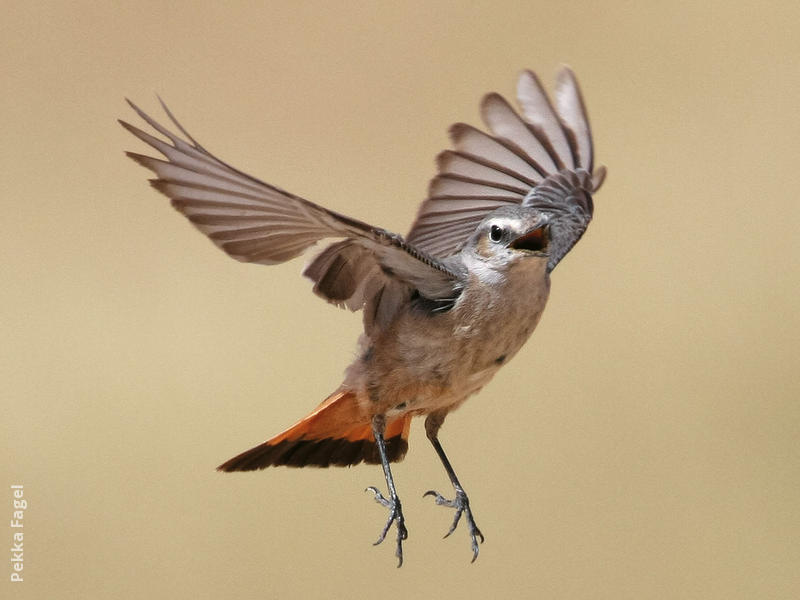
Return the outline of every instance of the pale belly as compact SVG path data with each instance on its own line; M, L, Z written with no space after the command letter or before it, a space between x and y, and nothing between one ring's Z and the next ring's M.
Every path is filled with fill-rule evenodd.
M529 272L517 273L505 287L487 286L478 281L471 281L454 307L447 312L427 313L409 306L400 313L391 327L375 340L363 339L368 351L349 369L346 384L359 392L363 407L370 413L391 415L408 413L423 414L443 410L452 410L487 384L502 365L512 358L531 335L543 312L549 292L549 280L542 265L534 264Z

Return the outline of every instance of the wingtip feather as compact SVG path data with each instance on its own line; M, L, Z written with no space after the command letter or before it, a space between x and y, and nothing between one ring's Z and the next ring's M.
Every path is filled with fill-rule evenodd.
M558 72L556 77L555 96L558 115L565 128L569 130L571 140L575 145L573 149L575 153L576 165L592 173L593 167L593 147L587 111L577 79L569 66L563 65Z
M605 165L599 165L595 170L592 175L592 179L593 193L598 191L605 181L607 173L607 169Z

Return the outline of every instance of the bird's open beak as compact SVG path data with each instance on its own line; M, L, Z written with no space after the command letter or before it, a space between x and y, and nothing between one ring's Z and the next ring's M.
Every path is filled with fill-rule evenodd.
M512 241L509 247L519 250L523 250L541 255L546 253L549 242L549 228L545 225L528 232Z

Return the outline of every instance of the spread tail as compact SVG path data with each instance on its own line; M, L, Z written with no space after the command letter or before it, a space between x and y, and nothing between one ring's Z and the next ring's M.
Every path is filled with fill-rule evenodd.
M356 465L362 462L380 464L380 458L372 431L371 420L360 408L353 391L337 391L320 404L313 412L282 433L230 459L217 468L221 471L247 471L282 465L294 467L314 466L319 467ZM388 457L391 462L402 460L407 450L411 415L406 415L387 422L384 436Z

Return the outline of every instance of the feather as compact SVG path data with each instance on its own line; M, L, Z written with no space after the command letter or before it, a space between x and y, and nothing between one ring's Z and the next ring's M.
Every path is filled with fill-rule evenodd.
M550 154L533 132L501 95L494 93L485 96L481 106L481 111L485 122L494 135L517 147L520 151L524 153L529 164L534 165L539 173L549 173L559 170Z
M591 174L593 167L593 154L591 134L587 114L575 76L569 68L565 67L558 74L556 86L556 103L561 121L564 127L570 134L570 140L573 148L576 167L582 167Z
M348 244L335 244L323 253L326 270L320 262L315 270L307 271L316 282L315 291L337 304L360 308L372 299L363 295L366 289L383 290L391 278L397 279L402 285L389 287L401 296L413 289L430 298L451 297L458 287L459 274L425 252L407 243L402 237L324 208L240 171L211 154L192 137L162 102L165 113L186 140L161 125L134 104L129 102L134 111L168 142L120 120L123 127L164 156L165 160L133 152L126 153L130 158L154 173L153 187L171 199L172 205L222 250L239 261L268 265L283 262L298 256L321 240L328 238L345 238ZM509 190L507 185L454 179L442 185L445 190L521 195L524 189ZM376 285L368 285L364 278L376 279ZM342 282L332 281L337 274L344 278ZM396 306L398 301L394 300L383 305ZM350 299L359 293L359 300Z
M491 133L486 133L462 123L453 125L449 133L455 149L442 152L437 159L438 174L430 182L428 198L421 204L408 236L408 242L439 257L451 256L459 250L483 219L495 210L509 204L525 202L542 182L560 172L582 171L591 174L593 165L591 133L577 82L569 69L565 68L558 75L556 89L556 111L535 74L525 70L518 79L517 92L521 115L501 96L495 93L486 95L481 104L482 116ZM603 181L605 171L602 167L593 176L588 193L597 189ZM573 196L570 191L559 195L563 203ZM558 184L550 180L549 186Z
M559 163L558 168L574 169L575 165L573 160L571 147L549 100L538 78L533 72L526 70L519 77L517 88L518 99L525 119L548 140Z

